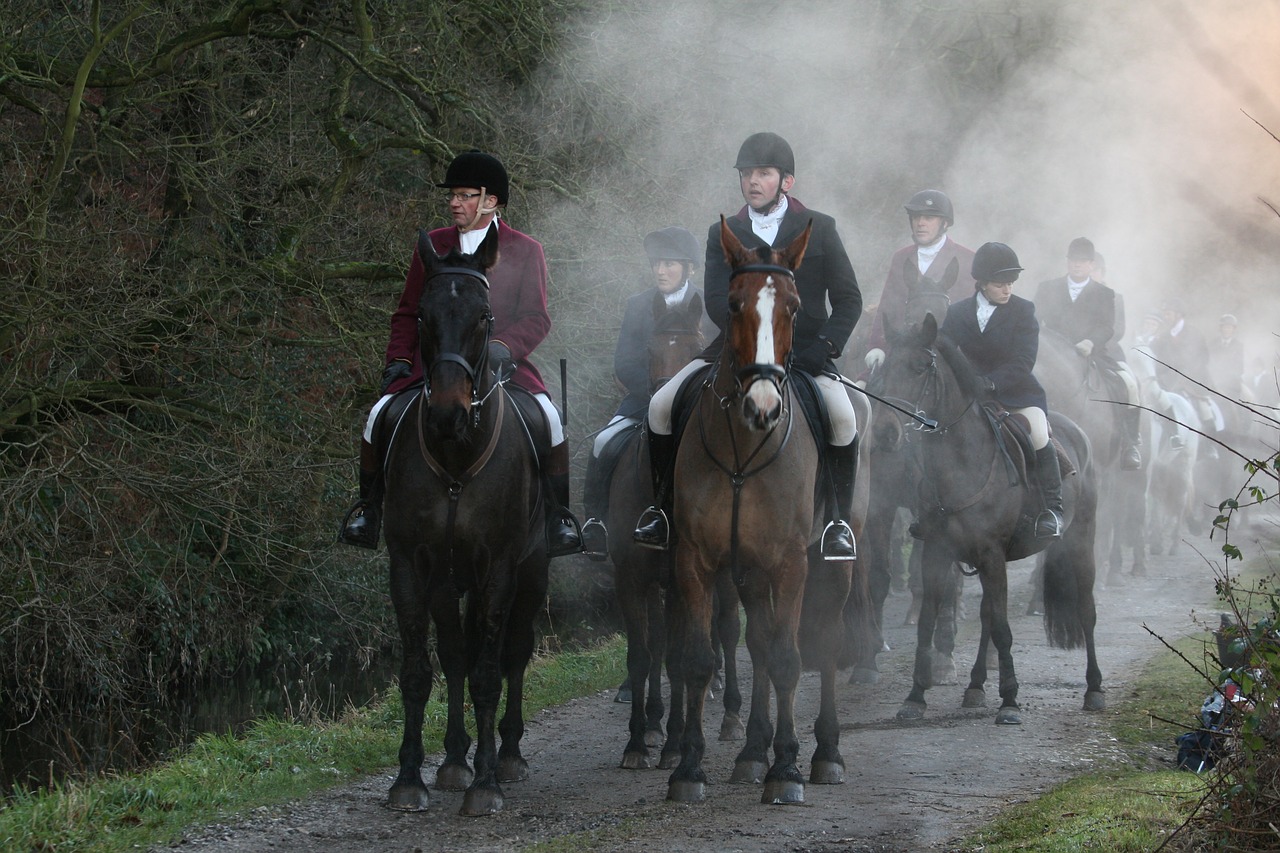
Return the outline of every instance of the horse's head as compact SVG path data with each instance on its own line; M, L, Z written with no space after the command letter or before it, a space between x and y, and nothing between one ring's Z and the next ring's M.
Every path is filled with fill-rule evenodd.
M652 334L648 346L650 391L654 392L694 358L706 346L702 331L703 301L696 291L684 304L668 308L660 298L655 300L655 315Z
M783 409L782 384L793 342L794 322L801 305L793 274L801 264L812 230L812 223L785 249L779 250L763 247L753 250L745 248L721 216L721 245L730 270L729 305L730 314L725 349L736 371L736 381L742 401L742 413L748 424L757 429L769 429L780 419Z
M939 334L937 321L931 312L919 323L897 328L887 324L886 335L892 349L882 368L879 389L888 400L913 407L917 413L937 419L954 417L958 408L965 408L983 393L982 381L965 356L949 338Z
M940 280L936 281L920 273L915 255L911 254L903 260L903 279L907 287L908 297L904 318L907 323L920 323L927 314L932 314L936 317L944 316L950 304L948 293L959 277L959 264L957 258L952 258L945 269Z
M480 402L493 381L488 364L488 344L493 321L489 300L489 283L484 273L497 261L498 237L496 229L491 229L473 256L454 250L444 257L437 256L426 239L420 243L419 252L424 268L424 285L419 304L419 347L425 374L428 412L427 427L441 440L464 440L468 433L468 424L478 420Z

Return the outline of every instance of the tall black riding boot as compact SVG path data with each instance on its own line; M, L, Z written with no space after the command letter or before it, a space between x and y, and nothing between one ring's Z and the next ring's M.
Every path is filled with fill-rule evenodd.
M851 560L856 558L856 544L853 532L848 522L852 519L852 507L858 460L859 440L856 436L847 446L827 446L829 472L835 489L837 517L827 524L822 535L821 552L824 560L833 561Z
M1120 417L1122 442L1121 455L1121 470L1139 470L1142 465L1140 447L1141 443L1139 419L1142 411L1135 407L1123 407Z
M600 473L601 461L593 454L588 459L583 492L583 502L586 519L581 528L583 550L589 558L595 561L605 561L608 557L608 536L604 518L607 511L608 493L608 483Z
M649 429L647 433L654 493L654 504L643 512L632 537L637 545L657 550L667 550L670 546L670 516L673 505L671 483L676 450L676 440L674 435L661 435Z
M1036 475L1039 485L1044 508L1035 521L1035 538L1057 538L1062 535L1063 521L1063 509L1061 489L1061 473L1056 448L1051 443L1035 452Z
M378 548L384 485L381 471L373 446L362 439L360 450L359 499L345 515L337 542L345 544L372 549Z
M547 540L549 557L556 557L581 552L583 548L581 535L577 519L568 508L570 500L568 449L566 441L551 448L547 458L546 477L550 487L547 497Z

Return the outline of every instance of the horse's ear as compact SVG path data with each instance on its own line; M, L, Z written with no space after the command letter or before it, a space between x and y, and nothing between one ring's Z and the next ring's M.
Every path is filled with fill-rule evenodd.
M931 346L937 337L938 329L937 320L931 311L925 315L921 328L923 339L922 343L926 346Z
M794 271L800 268L812 233L813 223L811 218L803 232L783 251L781 259L784 265Z
M495 225L489 228L484 238L473 255L479 264L481 271L486 271L493 267L497 262L499 250L499 228Z
M920 275L916 255L913 251L903 258L903 266L902 273L904 283L911 293L919 285Z
M946 268L940 282L940 290L943 292L949 292L958 279L959 273L959 266L958 259L953 257Z
M727 265L732 269L737 263L739 258L746 251L741 242L728 226L726 217L721 213L720 220L721 224L720 235L720 241Z
M425 270L429 270L440 262L440 257L436 252L425 229L420 229L418 233L417 250L420 260Z

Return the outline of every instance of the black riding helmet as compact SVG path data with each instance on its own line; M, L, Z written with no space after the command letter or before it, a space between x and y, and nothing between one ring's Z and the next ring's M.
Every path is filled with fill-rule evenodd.
M444 181L435 185L442 188L469 187L484 188L487 193L495 197L500 204L506 204L508 200L509 182L507 173L501 162L495 156L476 150L470 150L455 157L448 167Z
M793 151L787 141L777 134L770 132L761 132L750 135L743 143L738 153L734 168L738 170L761 167L775 167L784 175L795 175L795 163Z
M651 263L661 260L677 260L696 265L699 252L699 245L695 236L685 228L678 226L669 226L646 234L644 241L644 251Z
M944 218L948 226L954 225L954 214L952 202L946 194L937 190L928 189L918 192L910 198L904 207L909 215L936 215Z
M979 287L984 283L1010 283L1017 280L1019 273L1023 270L1013 249L1005 244L997 242L988 242L979 247L974 256L971 269L972 276Z

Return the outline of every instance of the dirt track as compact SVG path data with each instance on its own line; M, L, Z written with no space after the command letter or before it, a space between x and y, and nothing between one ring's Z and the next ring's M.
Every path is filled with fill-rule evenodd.
M1010 804L1031 799L1068 777L1121 759L1106 731L1107 714L1082 713L1084 653L1048 649L1039 617L1023 615L1029 595L1029 563L1011 567L1012 618L1024 724L1019 727L994 726L995 688L989 680L987 710L961 710L963 684L933 688L924 722L899 725L894 716L908 690L915 629L901 626L910 596L894 594L886 604L887 639L893 650L881 656L882 681L872 688L841 685L841 749L848 767L844 786L808 786L801 806L761 806L759 788L726 783L739 744L714 741L719 724L718 703L709 703L707 771L712 782L706 803L692 807L665 802L667 771L619 770L628 711L607 692L542 712L531 720L523 751L531 766L530 781L505 786L506 810L493 818L463 818L457 814L462 794L432 791L432 807L424 813L401 814L383 808L396 757L389 754L387 771L302 802L252 813L239 823L203 828L179 844L177 849L216 853L292 850L327 851L509 851L559 839L557 849L662 851L668 853L703 851L921 851L965 849L956 841ZM1173 556L1150 556L1146 578L1125 578L1099 593L1099 654L1110 705L1129 697L1136 667L1161 650L1143 623L1171 640L1217 622L1211 570L1203 558L1218 553L1218 541L1190 537ZM979 591L975 580L964 591L968 614L956 649L963 680L974 655ZM817 691L815 677L806 673L800 689L801 772L807 772ZM429 756L423 775L430 785L439 756ZM1173 763L1172 732L1168 751L1159 757Z

